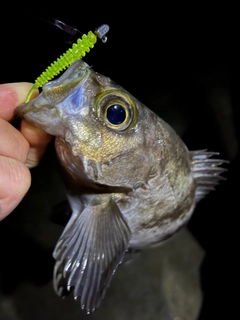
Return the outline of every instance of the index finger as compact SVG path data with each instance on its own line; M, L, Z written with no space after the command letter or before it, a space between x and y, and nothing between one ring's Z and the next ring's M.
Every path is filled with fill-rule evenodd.
M27 95L33 84L24 82L19 83L15 83L5 84L0 85L0 117L6 121L11 121L14 117L14 111L16 107L24 103ZM29 143L30 147L28 154L27 160L25 164L30 168L36 166L39 162L46 149L48 144L52 137L45 132L29 124L22 120L20 131L21 133ZM36 90L31 97L32 98L38 95L38 90Z
M0 118L1 118L7 121L12 121L14 117L14 109L18 106L24 103L27 95L29 91L33 85L32 83L22 82L18 83L0 84ZM33 97L37 95L37 91L36 91L33 96Z

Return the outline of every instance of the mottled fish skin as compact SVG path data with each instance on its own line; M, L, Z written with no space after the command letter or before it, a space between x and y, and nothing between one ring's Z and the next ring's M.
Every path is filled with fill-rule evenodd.
M90 312L98 306L112 277L110 275L101 287L102 280L101 275L104 268L113 274L127 249L139 249L156 244L171 236L189 220L197 202L211 190L221 178L219 175L224 169L217 167L225 161L208 158L215 154L205 150L190 152L183 142L169 125L125 90L110 79L95 72L82 60L74 63L59 79L47 83L38 97L18 109L18 114L30 123L56 136L56 151L62 169L68 197L73 213L70 221L62 235L54 253L56 259L55 278L55 289L61 295L75 286L75 296L81 296L81 306ZM112 125L106 118L106 107L121 103L130 115L123 128ZM89 234L91 234L91 224L96 226L96 234L88 237L88 241L94 241L97 233L100 246L97 250L107 254L105 258L95 265L92 252L93 248L88 248L84 241L86 237L81 230L89 227ZM83 256L74 255L78 250L83 252L92 268L90 274L89 267L85 270L87 280L92 273L97 281L91 284L86 280L77 281L79 267L74 267L77 261L83 268ZM113 222L115 233L104 237L106 228L111 228L106 219L97 221L95 208L109 208L110 204L113 210L99 209L99 215L107 211ZM115 256L116 264L103 266L110 256ZM117 246L122 247L121 252L117 252ZM83 214L87 220L79 217ZM111 248L111 242L117 244ZM87 296L87 290L93 292ZM93 291L99 292L94 296ZM79 243L79 249L75 246ZM123 230L121 234L117 231ZM75 249L71 252L73 245Z

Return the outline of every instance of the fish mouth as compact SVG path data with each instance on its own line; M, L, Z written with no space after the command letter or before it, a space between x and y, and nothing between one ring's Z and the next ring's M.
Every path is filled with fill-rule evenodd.
M27 122L34 126L43 130L51 135L59 136L63 136L64 132L60 115L60 111L53 105L48 103L42 96L38 96L38 97L25 104L22 105L16 108L15 113L16 118L23 119Z
M77 87L81 88L81 84L88 79L91 72L88 65L83 60L77 60L56 80L50 81L43 86L42 91L36 98L16 108L15 113L15 117L24 119L29 123L45 131L51 135L63 137L64 131L64 127L62 123L62 115L65 111L64 108L68 102L71 104L74 102L70 99L78 99L80 95L78 91L76 92ZM75 101L79 105L79 100ZM68 98L70 101L66 101Z
M37 108L34 104L30 103L29 103L22 105L17 108L16 109L15 113L18 118L24 118L28 121L32 120L31 119L31 118L35 118L34 114L37 116L41 110L41 118L37 121L41 123L42 123L47 120L45 118L49 116L49 113L52 114L58 110L53 106L41 106L41 108Z

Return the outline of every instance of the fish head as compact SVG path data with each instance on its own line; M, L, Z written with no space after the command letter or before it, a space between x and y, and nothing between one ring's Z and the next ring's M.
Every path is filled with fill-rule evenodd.
M19 108L18 114L30 123L57 137L57 149L61 163L66 167L70 167L75 176L83 173L93 182L106 185L132 188L149 174L149 164L155 163L161 159L161 135L159 129L158 117L128 92L109 78L94 72L84 61L80 60L73 63L71 67L58 79L45 84L41 94L33 100Z

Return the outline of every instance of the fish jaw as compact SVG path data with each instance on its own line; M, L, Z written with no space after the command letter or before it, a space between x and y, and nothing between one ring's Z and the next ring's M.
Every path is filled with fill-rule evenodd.
M16 116L25 120L29 123L43 130L52 135L64 138L65 136L64 118L68 115L69 105L75 105L77 106L75 110L70 110L71 115L72 114L79 112L83 106L83 99L81 82L86 81L90 72L89 66L83 60L79 60L74 62L71 66L62 76L55 80L47 83L43 86L42 93L34 99L29 102L18 107L15 112Z
M18 117L23 118L27 122L34 126L39 128L52 135L57 136L63 136L64 132L59 111L55 106L50 104L42 95L26 104L19 106L16 111Z

